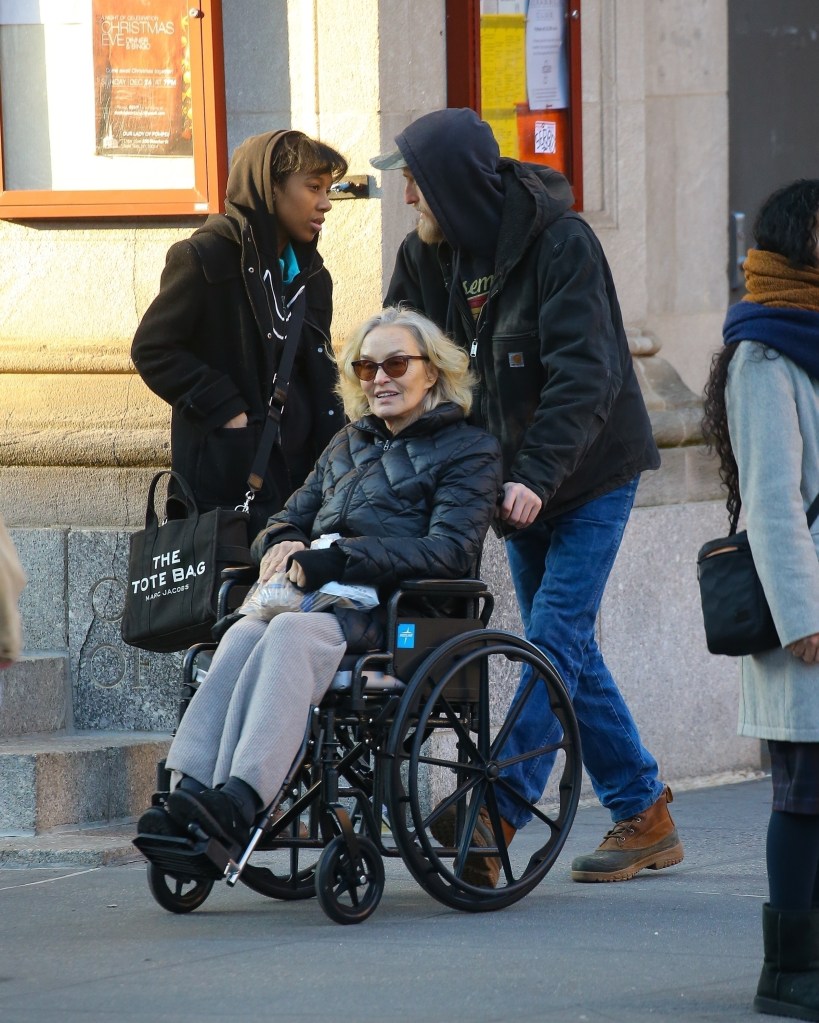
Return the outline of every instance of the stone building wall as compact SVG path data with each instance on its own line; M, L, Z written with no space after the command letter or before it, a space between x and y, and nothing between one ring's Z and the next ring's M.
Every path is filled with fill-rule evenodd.
M613 269L641 380L663 451L663 468L644 484L600 619L601 641L650 740L671 776L690 777L757 764L758 745L733 739L734 665L705 654L696 602L694 556L698 543L722 530L718 482L697 444L698 398L726 304L727 108L726 0L582 0L584 214L600 237ZM118 643L117 612L128 531L142 520L148 480L168 459L168 410L135 376L128 353L136 324L156 292L166 249L199 225L197 217L171 221L0 222L0 510L18 540L31 580L23 602L28 652L62 650L70 661L74 716L78 727L167 728L175 712L173 660L140 655ZM337 202L327 221L320 248L335 279L334 341L377 306L399 242L414 221L401 200L401 175L372 173L368 157L391 146L393 135L415 116L445 104L444 0L290 0L261 6L249 0L224 0L224 31L229 148L257 131L291 125L322 136L350 156L350 174L370 174L370 199ZM484 562L507 611L504 621L517 628L503 551L490 547Z

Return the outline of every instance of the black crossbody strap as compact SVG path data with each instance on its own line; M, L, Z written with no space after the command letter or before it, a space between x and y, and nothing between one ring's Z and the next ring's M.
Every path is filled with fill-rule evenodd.
M291 313L287 323L287 333L281 357L274 376L268 410L258 448L247 481L249 489L245 503L245 508L263 485L264 476L273 447L279 441L281 417L283 412L306 311L306 297L303 287L290 303Z
M819 493L810 506L807 512L807 520L809 528L813 523L819 513Z

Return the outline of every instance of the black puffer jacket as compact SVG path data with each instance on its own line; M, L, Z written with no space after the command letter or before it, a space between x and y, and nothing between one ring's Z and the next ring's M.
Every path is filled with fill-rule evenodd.
M339 432L321 456L313 472L254 542L253 553L259 561L266 549L285 537L301 536L307 543L323 534L340 533L344 539L335 542L347 558L341 581L369 584L389 593L401 579L425 577L459 578L473 571L494 512L501 480L500 452L497 442L484 431L466 423L460 408L447 402L422 416L394 437L378 417L367 416Z
M582 218L570 211L573 196L564 176L550 169L499 158L490 130L469 110L445 110L421 117L395 139L433 212L452 244L425 245L413 231L401 245L384 304L405 302L434 320L471 354L481 381L473 419L502 440L505 480L523 483L543 499L543 517L558 516L622 485L640 471L659 467L659 457L630 355L611 273L598 239ZM486 234L496 230L493 282L476 326L458 275L459 242L476 249L475 230L483 221ZM500 219L482 217L482 203L475 200L477 186L486 180L486 167L496 167L488 182L501 190ZM491 190L485 200L493 210Z

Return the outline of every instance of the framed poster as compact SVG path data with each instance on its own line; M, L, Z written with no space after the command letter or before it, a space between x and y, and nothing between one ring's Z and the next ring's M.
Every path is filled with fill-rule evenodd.
M48 0L0 0L0 219L194 214L218 211L227 174L220 0Z
M192 156L192 105L190 37L190 17L186 0L154 0L148 13L139 12L140 4L132 0L92 0L92 36L97 155Z

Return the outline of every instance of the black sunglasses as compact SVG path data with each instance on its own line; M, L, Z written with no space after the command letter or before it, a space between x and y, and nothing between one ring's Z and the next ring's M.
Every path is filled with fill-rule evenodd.
M413 356L405 355L394 355L381 362L364 359L353 361L351 365L356 376L360 380L368 382L374 379L379 368L383 368L384 372L391 378L399 378L407 372L410 360L430 361L428 356L418 355Z

